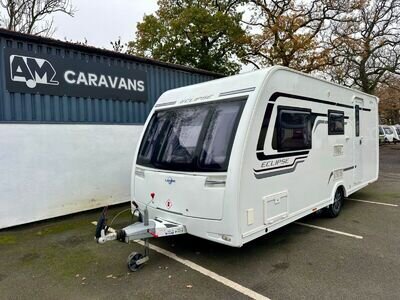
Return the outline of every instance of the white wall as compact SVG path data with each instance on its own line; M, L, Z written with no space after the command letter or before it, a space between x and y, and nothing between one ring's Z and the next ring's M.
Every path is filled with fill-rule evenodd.
M123 203L130 200L130 182L132 163L134 152L143 127L128 125L81 125L59 124L51 125L45 124L0 124L0 228L21 224L99 207L109 204Z

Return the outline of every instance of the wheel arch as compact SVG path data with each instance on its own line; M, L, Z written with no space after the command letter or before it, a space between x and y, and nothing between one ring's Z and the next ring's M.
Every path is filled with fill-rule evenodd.
M332 191L331 197L331 201L333 202L334 196L338 188L342 189L344 197L347 197L348 196L347 191L345 187L344 182L340 181L342 182L337 182L334 187Z

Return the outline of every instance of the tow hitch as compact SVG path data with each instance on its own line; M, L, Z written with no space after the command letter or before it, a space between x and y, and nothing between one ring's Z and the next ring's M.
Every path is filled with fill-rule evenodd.
M113 241L117 240L122 242L129 243L136 240L144 240L144 254L135 252L132 252L127 259L127 263L129 270L134 272L140 269L143 265L143 264L149 260L149 238L157 238L187 233L184 225L159 218L149 219L147 205L142 213L135 202L132 202L136 208L134 211L138 213L139 221L124 228L119 230L115 230L107 226L107 207L105 207L97 223L95 238L98 244L103 244L109 241Z

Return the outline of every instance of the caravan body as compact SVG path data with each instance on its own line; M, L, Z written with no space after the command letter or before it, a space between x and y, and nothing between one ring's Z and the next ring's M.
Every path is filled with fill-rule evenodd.
M392 126L385 125L381 125L382 129L384 133L384 136L385 142L390 143L396 142L396 140L394 130L392 127Z
M391 126L393 132L394 138L395 141L396 139L396 142L400 142L400 127L395 126Z
M245 243L320 209L334 204L335 194L339 189L345 197L378 179L378 98L282 67L272 67L264 70L247 73L168 91L160 97L147 120L133 167L132 180L132 198L142 209L147 206L150 218L157 218L184 225L189 234L232 246L240 247Z

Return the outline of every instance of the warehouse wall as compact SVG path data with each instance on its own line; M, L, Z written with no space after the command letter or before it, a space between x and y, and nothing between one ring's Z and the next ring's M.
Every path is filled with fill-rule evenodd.
M8 227L112 204L129 201L131 169L133 157L144 122L157 99L165 90L214 79L215 75L178 66L174 66L93 48L74 45L52 40L11 33L0 29L0 229ZM123 100L103 98L67 96L57 91L58 95L40 92L11 92L7 90L7 81L10 77L7 72L10 49L22 55L50 59L54 57L54 61L71 60L87 67L94 64L109 66L114 69L124 68L124 73L146 72L147 81L146 92L147 101L132 98Z
M0 31L0 72L1 76L0 85L0 123L16 122L21 123L86 123L109 124L143 124L159 96L166 90L211 80L216 78L210 75L197 74L182 70L116 58L109 56L92 54L60 47L45 45L1 37ZM148 101L101 99L84 97L58 96L33 93L22 93L8 92L6 88L4 52L8 48L24 51L33 55L48 55L58 58L72 59L85 65L95 63L133 70L146 71L148 85L146 90Z
M81 211L106 205L129 201L130 178L132 161L136 145L143 126L115 125L53 125L1 124L0 132L0 228L16 225Z

